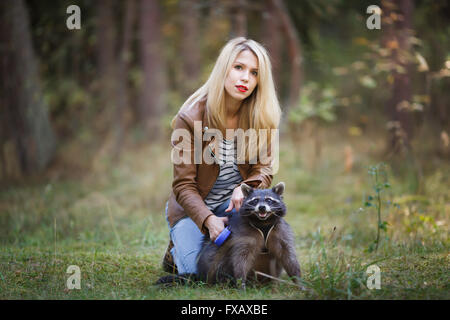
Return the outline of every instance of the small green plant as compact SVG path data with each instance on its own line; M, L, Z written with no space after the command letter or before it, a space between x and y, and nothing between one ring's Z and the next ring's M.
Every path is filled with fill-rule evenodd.
M369 174L372 178L372 188L376 195L368 195L365 205L367 207L375 207L377 214L377 236L375 241L369 246L368 251L370 252L377 251L380 241L380 236L381 230L387 232L388 225L388 221L382 221L382 192L390 187L388 180L388 176L386 170L386 166L383 162L374 166L371 166L368 171Z

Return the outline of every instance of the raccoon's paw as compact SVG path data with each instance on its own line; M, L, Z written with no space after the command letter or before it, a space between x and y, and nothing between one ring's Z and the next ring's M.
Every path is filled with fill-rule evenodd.
M231 283L233 284L235 288L240 289L244 291L246 291L246 280L242 279L234 279L236 280Z
M292 279L295 284L298 288L299 290L303 291L307 291L307 289L303 286L302 282L303 282L301 277L299 276L296 276L292 277Z

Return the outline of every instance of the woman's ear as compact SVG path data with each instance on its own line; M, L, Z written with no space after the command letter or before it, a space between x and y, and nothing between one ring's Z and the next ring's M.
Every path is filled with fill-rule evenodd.
M285 188L285 186L284 182L281 182L279 183L272 188L272 191L279 195L280 197L283 193Z
M248 196L253 190L253 188L244 183L241 184L241 189L243 193L244 197L248 197Z

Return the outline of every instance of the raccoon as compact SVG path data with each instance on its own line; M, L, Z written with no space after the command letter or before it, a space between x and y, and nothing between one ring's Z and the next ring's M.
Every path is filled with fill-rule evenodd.
M240 185L245 198L238 214L231 216L228 225L232 233L222 246L218 247L206 236L201 250L198 257L198 274L194 276L190 275L179 275L177 279L194 278L212 284L219 282L232 281L235 285L239 281L244 290L248 280L266 281L271 279L255 274L255 270L273 277L279 277L283 268L296 284L302 273L296 256L293 231L283 218L286 214L286 207L282 198L285 186L282 181L270 189L255 189L245 184ZM165 283L175 280L173 276L160 278L159 283Z

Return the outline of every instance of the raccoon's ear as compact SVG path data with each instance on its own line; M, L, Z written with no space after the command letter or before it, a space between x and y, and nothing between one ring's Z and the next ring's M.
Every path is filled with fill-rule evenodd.
M272 188L272 191L279 195L280 196L282 196L283 192L284 192L285 186L284 182L280 182Z
M241 189L245 198L246 197L253 191L253 188L244 183L241 184Z

